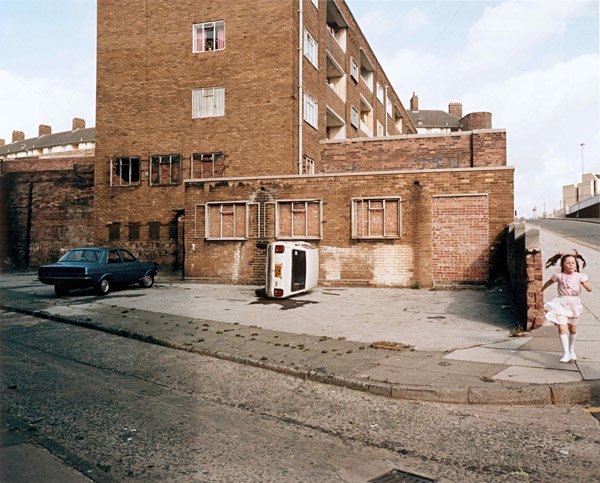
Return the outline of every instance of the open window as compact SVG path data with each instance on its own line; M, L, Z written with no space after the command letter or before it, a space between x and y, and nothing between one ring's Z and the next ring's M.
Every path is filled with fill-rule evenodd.
M140 185L140 157L119 157L111 160L110 185L113 186L125 186Z
M214 22L209 22L193 25L193 52L196 53L223 50L225 47L225 25L224 21L216 21Z

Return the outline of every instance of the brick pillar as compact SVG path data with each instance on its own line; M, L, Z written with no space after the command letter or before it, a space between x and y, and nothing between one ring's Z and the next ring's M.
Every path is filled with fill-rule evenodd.
M24 132L22 131L13 131L12 134L12 141L13 143L19 141L24 141L25 137Z
M51 126L42 124L40 124L39 127L38 135L39 137L47 135L49 135L52 133L52 129Z
M72 129L73 131L79 129L84 129L86 126L85 120L81 118L76 118L78 117L72 119Z

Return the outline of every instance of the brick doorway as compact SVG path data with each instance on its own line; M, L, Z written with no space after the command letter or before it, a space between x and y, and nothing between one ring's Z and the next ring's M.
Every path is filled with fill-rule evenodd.
M446 195L434 196L432 202L432 254L433 286L444 286L462 284L480 284L488 281L489 273L489 214L488 197L484 194L472 195Z

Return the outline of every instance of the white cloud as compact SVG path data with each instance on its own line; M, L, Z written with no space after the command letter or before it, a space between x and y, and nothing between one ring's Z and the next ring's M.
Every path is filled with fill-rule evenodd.
M26 138L38 136L38 124L48 124L52 126L53 133L71 129L71 118L76 117L85 117L88 126L94 126L94 88L89 92L85 92L66 85L62 79L38 77L24 77L13 74L6 70L0 69L0 103L3 107L3 112L10 113L10 117L4 116L0 117L0 136L9 144L12 140L12 130L24 131Z

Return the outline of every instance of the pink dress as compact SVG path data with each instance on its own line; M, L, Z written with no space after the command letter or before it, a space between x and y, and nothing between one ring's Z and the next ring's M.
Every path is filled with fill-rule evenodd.
M558 296L544 305L546 311L545 318L548 322L560 325L565 325L567 324L576 325L579 318L584 310L579 296L581 292L581 284L588 281L587 275L579 272L574 272L570 274L561 272L557 272L552 275L551 279L558 283Z

